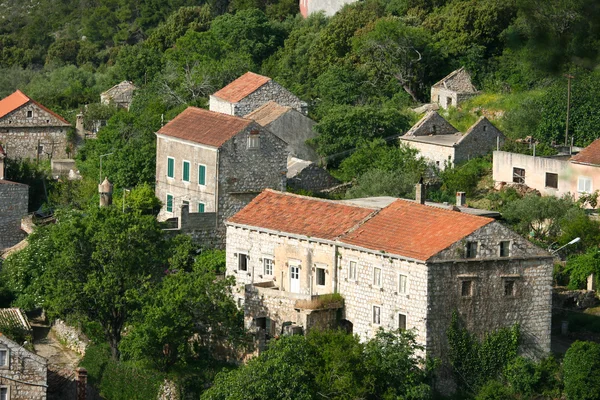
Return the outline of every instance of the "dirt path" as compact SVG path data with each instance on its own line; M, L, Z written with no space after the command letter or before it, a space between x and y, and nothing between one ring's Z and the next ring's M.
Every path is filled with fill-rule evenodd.
M49 363L61 369L65 369L73 371L77 366L81 358L78 354L62 345L55 336L48 326L36 321L32 321L33 337L34 335L33 344L34 348L37 354L47 359Z

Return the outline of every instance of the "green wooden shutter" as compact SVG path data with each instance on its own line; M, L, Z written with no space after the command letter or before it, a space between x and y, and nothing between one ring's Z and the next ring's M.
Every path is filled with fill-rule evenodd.
M183 181L185 181L189 182L190 178L190 163L188 162L183 162Z
M206 166L202 165L199 165L198 179L198 183L201 185L206 185Z
M167 212L173 212L173 196L168 194L167 197L167 205L166 203Z
M174 159L172 158L168 158L168 166L167 177L172 178L174 178Z
M198 203L198 212L200 213L204 213L205 211L205 204L203 203Z

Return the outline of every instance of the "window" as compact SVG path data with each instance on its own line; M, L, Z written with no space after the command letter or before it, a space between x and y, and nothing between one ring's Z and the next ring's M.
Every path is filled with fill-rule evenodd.
M453 102L452 104L452 99L451 97L447 97L446 101L447 105L447 107L448 107L452 106Z
M504 283L504 296L508 297L515 296L515 281L513 280L505 280Z
M200 213L204 213L205 211L205 204L203 203L198 203L198 212Z
M592 191L592 182L590 178L584 177L579 177L578 180L578 192L581 193L591 193Z
M357 272L357 264L355 261L351 261L349 262L348 279L351 280L356 280Z
M325 286L325 278L326 280L325 273L325 269L323 268L318 267L317 269L316 267L316 282L317 286Z
M399 277L399 287L398 289L399 293L403 294L407 293L407 276L405 275L400 274Z
M510 255L510 241L501 241L500 243L500 247L499 251L500 253L500 257L509 257Z
M9 364L9 350L7 349L0 349L0 367L7 367Z
M27 111L27 118L32 118L33 114L31 110L29 111Z
M248 138L247 148L250 149L256 149L260 148L260 134L258 130L252 130L249 135Z
M0 390L0 400L9 400L8 389L7 387L1 387Z
M167 177L170 178L174 178L174 168L175 162L174 158L168 157L167 160Z
M464 280L462 281L461 282L461 296L464 297L471 297L472 295L473 285L473 281L471 280Z
M182 172L182 180L186 182L189 182L190 180L190 162L188 161L183 161L182 166L183 171Z
M166 208L167 212L173 212L173 196L169 194L167 194L166 199Z
M487 127L488 129L487 125L484 125L483 127L483 131L487 131Z
M406 330L406 315L404 314L399 313L398 316L398 329L402 331Z
M379 325L380 323L380 307L378 306L373 306L373 324L375 324Z
M264 275L273 275L273 269L274 263L273 259L269 258L264 258L263 261L264 271Z
M249 258L247 254L238 253L238 270L241 271L247 271L248 269L248 258Z
M206 166L204 165L199 165L198 172L198 181L199 185L206 185Z
M557 189L558 187L558 174L552 173L546 173L545 180L545 187Z
M381 287L381 268L379 268L375 267L374 270L373 281L373 285L377 287Z
M477 254L477 250L478 244L477 242L467 242L466 247L466 258L476 258Z
M513 183L525 184L525 169L515 167L514 169L513 167Z

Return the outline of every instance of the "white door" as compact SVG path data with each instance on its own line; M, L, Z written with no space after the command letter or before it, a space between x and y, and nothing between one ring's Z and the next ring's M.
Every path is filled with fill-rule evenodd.
M290 292L295 293L300 293L300 276L299 278L300 266L296 266L292 265L294 266L290 266Z

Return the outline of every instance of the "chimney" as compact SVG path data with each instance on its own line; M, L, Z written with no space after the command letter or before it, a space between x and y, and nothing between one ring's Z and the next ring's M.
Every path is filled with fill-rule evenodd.
M86 400L87 380L87 369L80 367L76 369L76 400Z
M113 184L110 183L106 177L105 180L98 187L98 191L100 195L100 207L104 207L109 206L113 203L112 202Z
M415 199L416 201L417 202L421 204L425 204L426 196L426 191L425 186L423 183L423 178L421 177L419 181L416 185Z
M464 192L457 192L456 195L456 206L461 207L465 206L466 202L466 193Z

